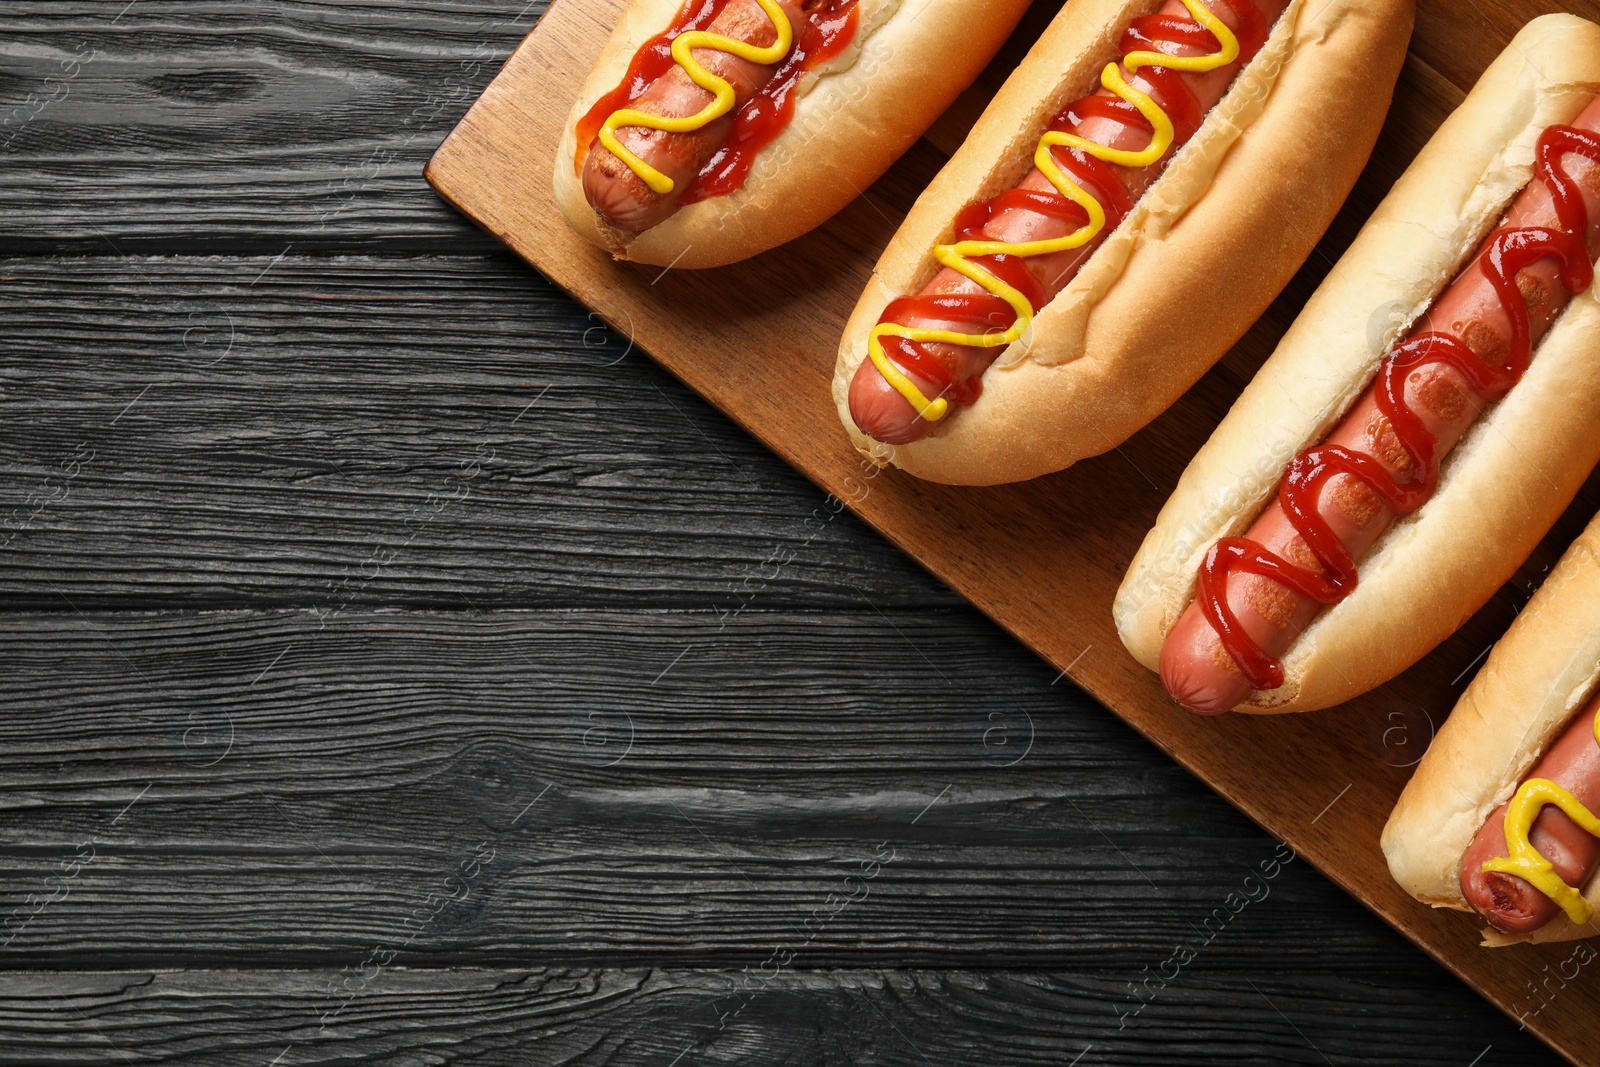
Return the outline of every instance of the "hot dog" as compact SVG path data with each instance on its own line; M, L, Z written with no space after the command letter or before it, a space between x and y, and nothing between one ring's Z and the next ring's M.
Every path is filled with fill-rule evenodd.
M708 267L734 262L776 246L818 225L874 182L980 72L1028 7L1024 0L633 0L602 52L569 117L554 161L556 201L577 233L621 259L683 267Z
M1600 739L1600 519L1596 519L1570 548L1492 652L1424 756L1383 831L1382 846L1398 884L1427 904L1476 912L1488 925L1487 944L1574 939L1600 933L1593 911L1600 897Z
M859 451L933 481L987 485L1041 475L1114 447L1168 406L1243 334L1298 267L1354 183L1380 127L1411 29L1410 1L1308 3L1298 0L1172 0L1164 5L1087 0L1067 6L1002 90L956 155L923 195L881 259L844 332L833 388L841 419Z
M1572 16L1546 16L1527 25L1400 180L1183 477L1125 578L1114 608L1124 642L1182 705L1198 712L1310 710L1340 702L1386 681L1442 641L1504 583L1564 509L1600 456L1600 338L1591 262L1600 240L1600 29ZM1391 345L1390 310L1406 329Z

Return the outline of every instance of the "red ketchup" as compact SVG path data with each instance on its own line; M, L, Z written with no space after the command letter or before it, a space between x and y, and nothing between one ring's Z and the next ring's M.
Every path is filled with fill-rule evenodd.
M1456 370L1485 402L1499 399L1519 381L1531 361L1530 311L1515 282L1518 272L1545 256L1557 259L1562 283L1573 294L1587 289L1594 276L1585 241L1588 219L1582 195L1561 162L1566 153L1578 153L1600 164L1600 136L1572 126L1547 127L1537 145L1535 173L1551 193L1561 229L1539 227L1503 228L1489 238L1481 255L1482 270L1507 313L1511 328L1503 362L1494 366L1473 353L1464 338L1439 330L1415 335L1393 348L1380 363L1374 399L1412 462L1413 475L1400 483L1371 455L1338 445L1318 445L1302 451L1290 462L1281 481L1278 500L1284 512L1323 570L1321 574L1288 560L1246 537L1220 539L1209 551L1200 569L1197 598L1201 611L1250 685L1259 691L1280 688L1284 680L1283 668L1244 630L1227 600L1227 577L1235 571L1264 576L1320 604L1332 605L1350 594L1358 584L1356 563L1317 508L1319 490L1329 478L1344 473L1367 484L1398 516L1416 511L1432 496L1439 478L1438 442L1403 397L1407 376L1425 364L1444 364Z
M925 293L896 299L887 305L878 322L906 325L938 319L965 333L1003 332L1013 326L1018 314L1005 300L988 293L966 294ZM1080 227L1089 221L1084 209L1056 191L1013 188L965 208L955 219L953 242L991 240L985 229L991 218L1010 209L1024 209ZM982 394L981 374L962 375L948 345L941 353L906 337L882 335L881 342L888 359L937 387L931 396L942 396L952 405L971 405ZM1118 225L1135 204L1115 167L1078 150L1059 147L1052 150L1060 167L1102 206L1106 216L1103 230L1078 250L1084 260ZM1190 17L1157 14L1135 18L1121 36L1119 48L1123 57L1134 51L1161 51L1161 43L1185 45L1211 54L1220 50L1220 43L1211 32ZM1151 85L1174 126L1174 139L1165 156L1152 166L1159 171L1195 133L1204 120L1204 110L1178 70L1150 64L1137 71ZM1070 103L1051 122L1049 130L1080 134L1082 120L1093 118L1112 119L1150 135L1152 127L1133 105L1105 90ZM1036 311L1065 286L1077 268L1053 280L1050 292L1035 278L1022 257L1004 254L972 257L972 261L1022 293ZM1213 11L1221 2L1234 14L1240 51L1236 64L1242 68L1261 49L1271 29L1252 0L1208 0ZM997 358L1004 348L982 349L985 362Z
M839 54L852 41L857 23L856 0L814 0L801 6L807 11L807 20L794 26L794 42L790 51L765 85L738 111L723 143L678 200L685 204L732 193L743 184L758 153L782 132L792 118L796 100L794 90L801 75ZM729 0L688 0L667 30L648 41L635 54L621 83L595 103L576 126L575 172L581 173L587 156L606 120L616 111L632 104L676 63L671 54L673 38L686 31L704 29L712 23Z

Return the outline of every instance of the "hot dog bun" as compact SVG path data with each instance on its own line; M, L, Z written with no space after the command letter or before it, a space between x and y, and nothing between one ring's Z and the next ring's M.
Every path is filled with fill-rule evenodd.
M863 435L850 414L847 391L858 366L867 358L868 334L891 299L917 293L939 269L932 248L951 239L956 212L1015 184L1028 172L1039 136L1060 109L1092 87L1101 68L1114 57L1119 29L1157 5L1126 0L1074 0L1056 19L991 104L962 147L926 190L885 251L844 332L833 388L841 419L859 451L930 481L982 485L1032 478L1113 448L1168 407L1246 331L1294 273L1332 219L1357 177L1378 135L1410 35L1411 0L1292 2L1264 46L1157 181L1060 294L1040 311L1029 335L1011 346L984 376L982 397L912 444L890 447Z
M1534 142L1548 125L1572 120L1600 88L1600 27L1571 15L1548 15L1527 24L1401 177L1183 476L1131 565L1113 605L1122 640L1136 659L1155 671L1165 636L1193 598L1200 561L1216 539L1242 532L1274 497L1285 466L1300 449L1321 439L1366 387L1386 350L1433 301L1531 177ZM1526 377L1480 419L1444 461L1438 492L1416 512L1397 521L1360 562L1360 583L1349 597L1318 615L1284 657L1284 687L1254 694L1238 711L1287 712L1327 707L1373 688L1413 663L1457 628L1507 580L1570 501L1600 455L1600 304L1592 287L1576 295L1538 347Z
M633 0L608 40L569 115L554 160L554 192L562 214L577 232L618 259L688 268L712 267L739 261L798 237L826 220L868 188L976 78L1026 10L1029 0L860 0L854 37L842 53L802 76L795 91L800 95L790 122L760 154L746 181L735 192L686 205L665 221L637 235L608 226L587 202L575 165L577 121L622 81L637 49L671 25L684 0Z
M1470 911L1458 884L1463 854L1492 811L1509 799L1543 753L1587 703L1600 681L1600 518L1596 518L1570 548L1494 649L1433 741L1382 832L1382 847L1396 881L1417 899L1434 906ZM1486 927L1486 945L1555 941L1595 936L1600 930L1560 915L1531 935L1509 935ZM1600 911L1599 875L1582 887L1585 897Z

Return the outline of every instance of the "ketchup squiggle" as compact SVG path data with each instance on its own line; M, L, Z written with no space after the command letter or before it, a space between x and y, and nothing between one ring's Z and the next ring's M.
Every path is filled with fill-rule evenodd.
M1560 228L1528 227L1502 229L1491 237L1482 254L1482 270L1505 309L1512 331L1503 365L1487 365L1458 337L1438 330L1419 334L1394 347L1379 366L1375 400L1412 463L1413 476L1402 484L1373 456L1338 445L1320 445L1301 451L1287 466L1277 499L1322 569L1322 574L1287 560L1245 536L1220 539L1208 552L1200 570L1197 597L1202 612L1247 681L1257 690L1279 689L1284 681L1283 667L1246 633L1227 601L1227 578L1235 571L1264 576L1316 602L1329 606L1350 595L1358 581L1356 563L1317 508L1318 493L1330 478L1344 473L1368 485L1398 516L1413 513L1432 496L1439 478L1437 442L1403 394L1409 373L1429 363L1453 367L1485 401L1496 401L1520 380L1531 360L1530 314L1515 281L1518 272L1547 255L1559 261L1562 284L1573 294L1588 288L1594 278L1585 240L1589 217L1576 183L1561 165L1561 157L1574 151L1600 164L1600 137L1575 127L1559 125L1546 128L1537 145L1535 171L1552 195Z

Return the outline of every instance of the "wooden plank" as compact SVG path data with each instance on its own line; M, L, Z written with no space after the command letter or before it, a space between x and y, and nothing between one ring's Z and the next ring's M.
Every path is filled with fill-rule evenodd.
M1567 955L1564 946L1489 955L1478 948L1474 923L1420 907L1392 884L1377 848L1378 832L1406 776L1400 769L1373 766L1360 738L1399 703L1442 716L1459 691L1452 681L1505 619L1491 610L1403 679L1337 711L1309 717L1202 721L1172 710L1153 677L1122 653L1106 610L1123 568L1185 463L1271 344L1334 249L1321 256L1222 366L1157 423L1115 453L1025 485L973 491L922 484L894 472L867 481L839 436L827 385L840 328L895 220L879 203L898 209L930 174L923 157L906 160L865 197L814 233L779 250L722 272L659 271L613 262L569 232L550 201L549 164L571 97L602 42L592 29L615 18L617 0L559 0L433 158L428 176L441 192L548 276L613 322L628 322L644 349L825 488L851 498L860 514L1051 662L1064 670L1252 817L1312 858L1337 881L1506 1011L1514 1011L1525 985ZM1439 54L1414 58L1378 165L1357 188L1334 235L1348 234L1377 201L1413 146L1442 119L1456 91L1465 90L1461 62L1503 46L1477 19L1451 22L1442 3L1431 5L1424 23ZM1600 987L1592 986L1562 998L1531 1025L1556 1048L1575 1058L1600 1041ZM1498 5L1522 18L1555 6L1525 0ZM793 278L809 278L803 300L794 300Z
M395 603L460 610L510 605L651 606L734 612L744 605L956 605L960 599L756 443L549 285L515 263L445 258L108 258L0 261L0 347L28 356L0 367L8 418L0 426L0 582L7 606L55 611L102 606L292 604L322 610Z
M103 971L66 975L32 972L0 975L0 1041L20 1062L49 1067L126 1061L177 1064L439 1063L627 1065L797 1063L827 1067L869 1063L898 1067L933 1064L1014 1065L1080 1063L1147 1067L1208 1054L1230 1063L1398 1065L1460 1067L1489 1051L1462 1032L1476 1029L1481 1007L1459 987L1441 998L1391 997L1383 986L1340 976L1294 979L1205 976L1205 986L1174 987L1137 1017L1138 1030L1118 1028L1122 983L1099 974L960 970L786 970L744 998L730 994L738 973L673 967L643 969L549 968L420 970L370 967L340 975L300 971ZM1554 1061L1502 1021L1494 1028L1494 1057L1509 1049L1525 1067ZM1373 1055L1377 1044L1410 1050L1402 1056ZM1234 1002L1225 1016L1210 1009L1216 995ZM1438 1040L1416 1041L1419 1032L1436 1030Z
M152 249L276 253L291 241L303 252L331 247L445 252L491 248L439 205L418 176L422 163L543 9L520 0L463 0L431 5L312 3L236 6L207 2L110 8L92 0L15 0L0 13L0 58L9 77L0 84L0 145L8 164L0 203L0 246L16 254L104 254L109 243L132 253Z
M752 612L723 626L701 614L623 612L353 613L319 626L304 612L0 615L8 679L0 704L4 960L11 966L183 965L197 959L343 964L407 920L479 846L490 854L459 903L418 930L407 958L461 963L578 962L600 956L740 961L787 936L874 856L892 856L863 899L804 936L811 966L846 966L868 954L897 965L1096 966L1134 971L1209 931L1206 966L1249 970L1265 945L1291 970L1363 972L1410 949L1175 765L1150 766L1148 745L973 611L890 616L864 612ZM1207 919L1255 874L1249 919ZM32 893L45 905L13 915Z

